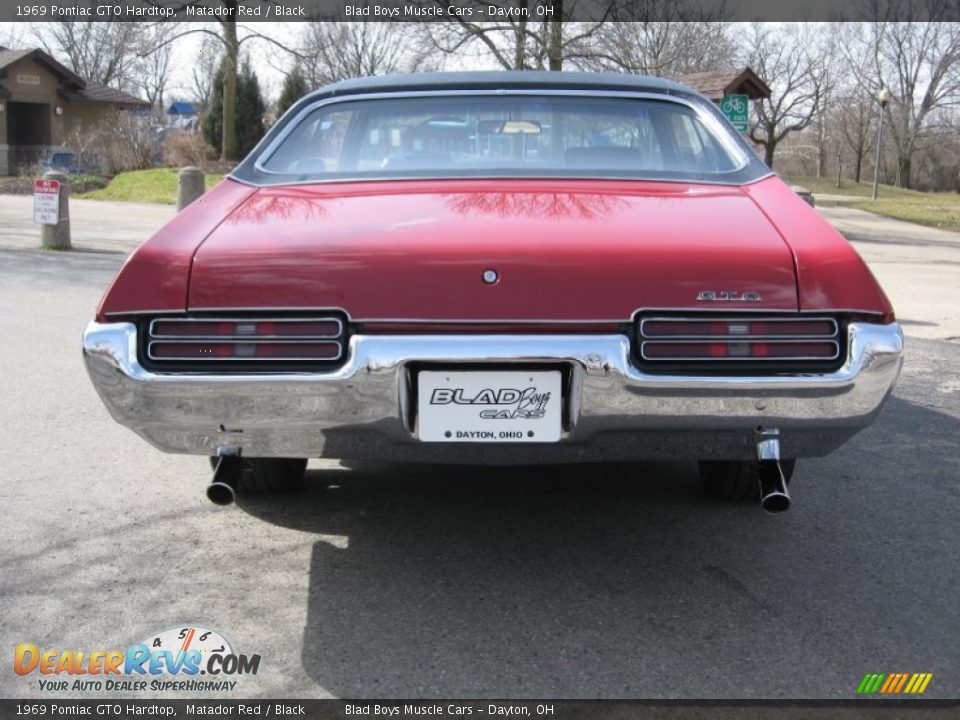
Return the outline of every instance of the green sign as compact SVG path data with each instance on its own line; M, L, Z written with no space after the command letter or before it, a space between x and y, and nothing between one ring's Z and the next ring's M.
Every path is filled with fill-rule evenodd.
M731 94L723 97L720 103L720 108L723 113L739 132L744 133L748 131L749 121L749 99L747 95L737 94Z

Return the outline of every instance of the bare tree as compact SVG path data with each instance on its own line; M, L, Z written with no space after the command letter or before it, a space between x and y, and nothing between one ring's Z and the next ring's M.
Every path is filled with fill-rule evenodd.
M433 45L435 49L449 56L458 56L461 60L471 57L476 60L488 58L504 69L512 70L539 69L543 67L534 57L530 49L531 33L528 29L529 22L524 19L501 22L471 22L459 17L454 23L438 23L423 33L425 40ZM438 0L438 4L445 7L451 4L445 0Z
M47 52L66 61L67 66L79 76L96 83L125 89L131 87L133 69L142 32L140 24L124 22L68 21L59 21L34 24L36 38Z
M117 109L111 109L104 115L71 128L67 136L67 142L77 153L81 167L94 169L99 173L112 175L122 171L149 168L152 164L155 147L149 123L142 118Z
M248 28L239 26L237 20L241 0L217 0L223 11L214 17L221 28L219 33L202 27L189 29L176 34L166 42L171 42L188 34L203 33L215 38L222 44L224 69L223 96L223 120L221 154L224 159L237 160L238 152L236 120L237 116L237 82L241 44L256 38L267 41L284 51L296 54L291 48L275 39ZM209 9L209 5L201 0L144 0L151 5L171 11L174 17L184 16L189 9L204 8ZM273 0L259 0L264 5L271 5ZM243 6L250 7L249 2Z
M222 50L222 46L216 39L205 35L191 66L191 86L189 91L194 101L203 108L209 107L212 93L214 79L216 75Z
M7 23L3 23L0 29L0 47L11 49L20 49L30 42L27 35L27 27L25 24Z
M735 48L728 30L728 24L719 22L659 22L613 22L605 24L597 34L596 42L579 53L576 64L584 69L670 76L715 69L731 66L735 57Z
M862 23L846 23L836 26L838 39L837 47L842 71L839 76L842 81L838 84L833 114L838 132L853 155L853 175L856 182L861 182L864 160L870 151L875 132L875 123L878 116L879 106L872 94L879 88L872 72L872 55L869 43L863 40L869 36L869 29Z
M166 40L179 32L178 23L156 23L146 28L141 36L137 53L137 61L134 67L134 82L145 97L157 111L162 112L164 104L164 96L170 81L173 45Z
M232 160L237 159L236 107L237 80L241 40L238 35L237 22L239 0L219 0L220 5L226 12L215 17L220 27L220 34L204 28L188 30L171 37L169 42L191 33L201 32L216 38L222 43L224 68L223 101L223 122L221 151L223 159ZM197 0L146 0L154 6L174 11L175 15L185 14L189 8L194 8L202 4Z
M820 67L822 80L819 101L815 107L811 126L815 139L817 151L817 160L816 177L821 178L826 177L829 154L831 150L835 151L839 146L838 130L835 120L835 111L838 101L838 94L841 82L847 71L841 61L839 34L832 30L822 33L820 37L813 39L814 46L812 50Z
M462 56L470 53L493 61L502 68L518 70L537 69L561 70L571 66L579 69L668 75L683 73L729 65L735 53L725 20L729 15L727 0L598 0L580 7L575 0L550 2L554 14L540 18L532 11L539 3L518 0L503 4L519 10L520 14L501 21L472 22L462 16L449 16L454 22L433 24L430 41L444 54ZM448 10L454 0L420 0ZM578 21L567 20L574 15L580 17ZM498 5L484 0L484 5Z
M578 66L586 69L670 76L731 66L737 53L727 20L731 16L726 0L618 0L611 10L611 20L598 28L597 32L571 54Z
M305 25L299 44L300 66L310 88L349 78L400 72L415 72L434 68L436 64L411 41L419 27L418 23L346 22L312 21Z
M944 116L936 120L943 128L943 132L938 134L936 142L918 152L912 166L912 180L916 188L927 190L960 192L960 120L955 113L942 110L936 114Z
M153 105L163 102L163 96L169 82L172 59L172 48L169 41L178 33L179 25L174 22L151 23L113 22L92 22L67 22L39 23L34 26L36 38L47 51L61 59L76 73L87 80L104 85L109 85L141 94Z
M839 110L838 124L840 133L853 156L853 175L856 182L860 182L862 177L863 163L871 148L871 140L874 136L877 113L876 103L871 94L865 87L849 87L844 94L838 97L837 106Z
M899 18L922 17L931 20L922 22L900 21L896 22L880 21L871 24L870 40L874 58L874 68L878 84L891 90L894 97L888 108L889 129L897 151L897 184L904 187L910 187L913 156L926 139L940 130L933 122L939 110L960 104L960 23L943 21L949 16L950 9L943 3L917 3L906 0L889 0Z
M812 27L802 24L774 28L758 23L752 23L745 60L757 73L771 84L772 97L754 101L756 119L751 125L749 133L751 140L763 146L765 163L772 167L777 145L790 133L805 129L813 120L821 100L825 79L825 68L819 56Z
M463 16L449 11L458 4L451 0L421 0L422 4L439 6L452 22L431 24L429 40L436 49L448 55L461 56L479 51L481 56L494 60L500 67L510 70L562 70L565 60L581 56L589 38L596 34L613 12L616 0L597 0L594 12L596 19L591 22L573 22L565 19L565 10L569 15L576 3L569 0L554 0L549 3L552 14L539 20L532 9L539 4L533 1L521 0L503 3L519 13L503 21L472 22ZM494 6L498 3L483 1L483 6Z

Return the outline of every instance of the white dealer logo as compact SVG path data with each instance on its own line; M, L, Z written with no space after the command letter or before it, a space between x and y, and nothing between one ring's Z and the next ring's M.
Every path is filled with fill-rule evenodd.
M490 389L482 389L472 397L466 397L463 388L435 388L431 396L430 405L462 405L495 406L494 409L481 410L479 417L486 419L514 419L518 418L531 419L541 418L545 416L547 404L551 397L551 392L538 392L534 386L523 390L504 388L496 390Z

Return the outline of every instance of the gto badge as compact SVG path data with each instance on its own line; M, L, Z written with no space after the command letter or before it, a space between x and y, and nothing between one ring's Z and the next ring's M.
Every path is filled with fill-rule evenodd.
M762 298L758 291L745 291L741 292L735 291L718 291L707 290L699 292L697 299L698 301L721 302L733 302L737 301L746 302L760 302Z

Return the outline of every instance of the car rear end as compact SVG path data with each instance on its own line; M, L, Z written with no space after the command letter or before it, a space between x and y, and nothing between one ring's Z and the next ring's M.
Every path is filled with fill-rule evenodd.
M634 176L608 141L621 139L605 119L606 139L581 131L576 152L562 151L560 169L545 164L562 123L551 93L529 106L531 90L515 90L529 118L491 124L488 105L469 123L442 108L427 112L432 91L417 91L398 112L425 116L355 132L370 145L355 155L355 177L343 157L310 159L283 148L298 126L281 126L230 180L183 214L130 259L83 338L88 371L112 416L164 451L236 458L367 458L424 462L543 463L691 457L717 462L767 463L831 452L872 421L900 371L903 338L886 299L856 254L801 199L782 194L784 186L742 148L725 168L700 145L702 156L677 177L646 177L662 171L638 168ZM346 109L328 98L290 111L311 128L310 142L320 156L353 126L338 127ZM672 103L717 132L715 111L667 94L656 103ZM469 146L485 166L442 177L462 155L436 151ZM522 164L503 170L480 147L537 164L532 178ZM663 130L671 127L660 105L629 118ZM622 113L620 91L603 107ZM366 167L362 159L373 151L387 154ZM368 117L353 96L355 119ZM169 259L162 283L154 274ZM728 136L715 147L741 143Z

